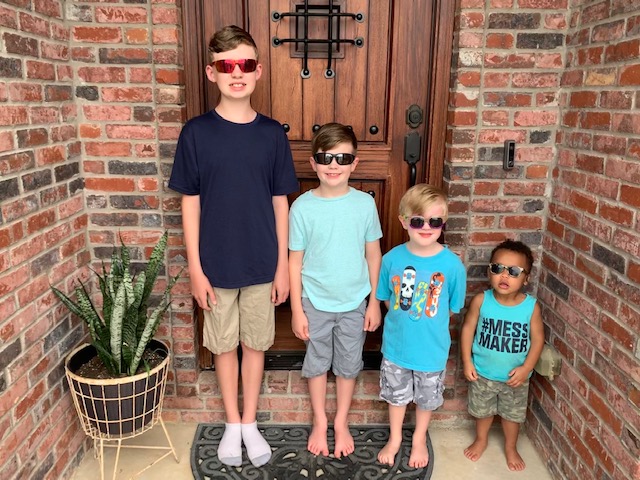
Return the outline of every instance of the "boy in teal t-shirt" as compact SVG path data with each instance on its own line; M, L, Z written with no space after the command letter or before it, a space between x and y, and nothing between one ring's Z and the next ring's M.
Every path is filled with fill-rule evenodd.
M384 322L382 350L383 356L380 373L380 398L389 403L390 439L377 456L380 463L394 465L402 440L402 428L407 405L412 402L416 403L416 423L412 439L412 446L408 465L416 469L428 466L427 432L432 412L443 404L445 369L451 342L449 330L450 314L459 312L464 305L466 286L466 271L460 259L438 241L448 214L446 194L439 188L425 184L418 184L408 190L400 201L399 220L408 233L409 241L392 249L383 258L376 296L380 300L384 301L388 309Z
M331 368L336 377L336 393L337 407L334 424L335 438L334 454L336 459L354 452L354 442L349 430L347 419L357 377L363 366L362 353L366 332L377 329L381 321L380 303L371 297L367 306L366 297L376 288L381 258L379 239L382 234L375 202L371 196L348 186L349 179L359 160L356 155L357 139L350 128L335 122L322 126L313 138L311 164L321 184L297 198L290 209L289 246L290 296L293 333L306 343L307 349L301 373L307 378L313 414L313 428L308 441L308 450L315 455L329 455L327 436L328 423L326 409L327 372Z

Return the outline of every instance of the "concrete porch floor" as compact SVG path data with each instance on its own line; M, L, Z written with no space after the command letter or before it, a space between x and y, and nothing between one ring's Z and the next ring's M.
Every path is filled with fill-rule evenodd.
M471 462L464 457L463 450L473 439L473 429L447 429L434 425L429 429L434 450L435 462L432 480L466 479L481 480L512 479L527 480L552 480L541 458L523 431L520 436L518 448L528 467L522 472L510 472L507 467L503 452L503 437L499 427L492 429L489 445L482 458L477 462ZM190 464L190 449L197 425L193 423L165 423L179 459L177 464L172 456L168 456L135 478L143 480L192 479ZM116 479L121 480L130 478L164 453L158 450L122 449ZM91 449L73 475L72 480L89 480L100 479L100 469ZM151 430L138 437L127 441L132 444L166 446L166 439L159 423ZM105 456L105 479L112 479L115 454L115 448L107 448Z

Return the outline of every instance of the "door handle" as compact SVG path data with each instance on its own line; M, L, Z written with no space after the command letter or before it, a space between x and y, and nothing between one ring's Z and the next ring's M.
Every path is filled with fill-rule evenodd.
M416 132L414 131L409 133L405 136L404 149L404 159L410 166L410 186L415 186L417 169L416 165L420 159L421 143L421 136Z

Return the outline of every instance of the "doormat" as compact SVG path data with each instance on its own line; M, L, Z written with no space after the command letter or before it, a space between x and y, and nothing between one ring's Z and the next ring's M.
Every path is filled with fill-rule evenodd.
M198 424L191 451L191 467L195 480L231 479L236 480L296 480L300 479L345 480L388 480L401 478L405 480L429 480L433 470L434 455L431 440L427 436L427 443L430 460L427 467L420 469L412 469L408 465L413 430L410 426L403 430L403 442L393 467L377 463L377 456L382 447L386 444L389 432L388 426L373 426L351 427L350 431L354 439L355 447L354 453L341 459L312 455L306 448L311 427L304 425L269 425L259 426L260 431L271 446L273 451L271 460L264 466L257 468L250 463L243 448L243 465L239 467L229 467L219 461L217 455L217 447L224 431L224 425L212 424ZM333 431L329 429L328 436L330 451L334 443Z

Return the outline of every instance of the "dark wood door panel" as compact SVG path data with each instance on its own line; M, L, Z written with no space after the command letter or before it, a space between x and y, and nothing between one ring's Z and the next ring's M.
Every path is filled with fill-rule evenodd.
M302 192L314 187L318 182L309 162L314 125L335 121L350 125L356 134L360 161L349 183L355 187L374 194L383 230L382 248L384 252L406 239L397 217L399 199L409 186L409 167L404 160L404 141L408 133L417 132L421 139L421 158L417 165L417 180L441 185L444 153L455 0L333 0L333 5L341 12L363 13L362 22L347 17L339 20L339 38L363 39L361 48L351 44L342 44L332 50L334 78L325 78L327 54L314 46L308 58L309 78L300 76L303 65L303 43L274 46L273 38L301 38L303 23L291 17L273 21L272 12L299 12L304 8L305 0L183 0L184 43L187 113L188 119L216 107L219 93L216 86L207 81L203 68L208 63L207 46L211 35L224 25L235 24L247 29L257 42L263 73L251 98L254 109L287 125L295 166ZM309 38L320 38L328 34L328 19L315 18L309 24ZM416 104L423 112L423 122L414 129L405 120L407 107ZM278 308L278 335L291 334L285 306ZM292 345L304 346L296 339L283 337L276 349L286 350ZM316 9L328 8L329 0L309 0L307 4ZM375 341L366 347L377 348Z

